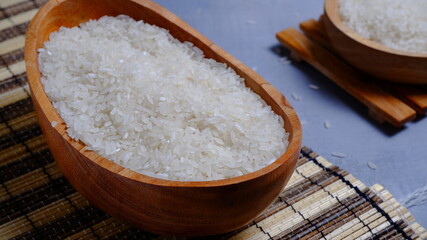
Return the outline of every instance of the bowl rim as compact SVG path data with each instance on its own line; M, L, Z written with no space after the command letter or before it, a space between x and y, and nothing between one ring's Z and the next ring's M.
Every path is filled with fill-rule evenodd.
M65 142L89 160L100 167L112 173L141 183L167 187L215 187L231 185L253 180L274 171L288 161L291 161L294 156L298 156L301 147L302 139L302 128L297 115L295 111L283 95L269 83L251 69L224 51L205 37L168 10L157 4L148 0L126 0L138 4L152 11L157 11L163 17L169 20L181 28L187 29L186 31L201 41L216 52L221 51L226 61L232 60L234 66L229 66L236 70L236 68L243 72L247 72L250 77L265 90L284 113L288 119L289 125L293 132L289 134L288 140L289 144L285 152L277 159L272 163L256 171L232 178L216 180L194 181L179 181L157 178L145 175L126 168L114 162L103 157L99 154L91 150L88 150L86 145L80 141L76 141L68 136L65 123L50 101L44 90L41 80L41 74L38 67L38 52L36 35L39 31L40 25L47 13L67 0L49 0L36 14L31 21L27 31L25 43L25 61L29 85L31 90L31 96L35 102L40 105L41 110L49 122L58 122L53 128L56 133L61 135Z
M339 11L339 0L324 0L324 12L325 14L336 28L342 33L354 41L374 50L404 57L419 58L427 58L427 53L408 52L389 47L375 41L364 38L355 31L346 25L341 21L341 17Z

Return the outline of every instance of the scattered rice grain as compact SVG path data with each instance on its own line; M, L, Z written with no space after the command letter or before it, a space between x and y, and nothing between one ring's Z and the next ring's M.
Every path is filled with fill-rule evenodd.
M319 88L319 86L312 84L310 84L309 87L310 88L314 90L318 90Z
M291 96L294 100L299 101L303 98L302 97L296 93L292 93Z
M280 63L284 65L287 65L291 63L291 61L286 57L281 57L279 60Z
M327 129L331 128L331 126L332 126L330 121L329 120L325 120L324 123L324 128Z
M339 158L345 158L346 156L346 154L339 152L334 152L330 154L332 155L330 156L333 156Z
M373 170L376 170L377 168L376 164L372 162L369 162L368 161L367 166Z

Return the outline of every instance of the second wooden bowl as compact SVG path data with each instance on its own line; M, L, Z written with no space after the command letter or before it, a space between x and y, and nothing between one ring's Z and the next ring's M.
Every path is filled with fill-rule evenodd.
M395 82L414 84L427 84L427 54L405 52L389 48L379 43L363 38L343 23L340 16L339 11L338 0L325 0L324 11L325 12L323 20L326 31L333 46L340 55L353 66L376 77Z
M236 229L249 222L270 205L276 198L294 171L301 144L301 126L295 112L282 94L249 68L221 49L170 12L156 4L147 0L60 0L51 0L38 12L31 22L26 36L25 59L34 107L42 129L54 157L61 170L74 187L92 203L110 214L151 232L170 235L198 236L223 233ZM45 93L40 80L37 51L49 37L50 32L58 30L60 26L72 27L92 19L97 19L105 15L114 16L125 14L133 18L168 29L173 36L181 41L189 41L202 50L206 57L225 63L245 79L246 85L259 95L284 121L284 128L290 133L289 146L285 153L273 163L262 169L245 175L229 179L213 181L189 182L170 181L150 177L134 172L116 164L87 149L82 142L71 139L66 132L66 125L54 108ZM57 124L51 127L54 120Z

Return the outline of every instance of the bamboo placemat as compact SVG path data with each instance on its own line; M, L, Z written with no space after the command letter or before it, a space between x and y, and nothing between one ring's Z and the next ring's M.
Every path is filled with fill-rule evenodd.
M427 85L408 85L386 82L363 73L352 66L342 59L335 51L331 43L323 26L322 17L318 20L311 19L300 23L300 28L303 33L295 29L291 28L285 29L277 33L277 37L282 44L291 51L292 57L297 60L302 60L308 63L324 74L328 78L350 94L367 107L371 116L380 123L387 122L396 127L400 127L419 116L424 116L427 112Z
M11 0L0 0L0 239L170 239L145 232L108 215L95 207L74 190L58 169L48 149L34 114L30 98L23 59L24 33L29 21L39 7L45 1ZM388 191L378 185L369 188L349 173L332 164L309 149L303 148L297 168L286 188L269 208L252 222L241 229L225 235L207 237L203 239L366 239L370 238L393 239L427 239L427 234L406 209L401 206Z

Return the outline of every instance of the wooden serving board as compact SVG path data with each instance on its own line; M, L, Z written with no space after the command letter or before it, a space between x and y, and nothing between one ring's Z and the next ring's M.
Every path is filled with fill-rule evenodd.
M368 107L369 113L374 119L381 123L387 122L396 127L401 127L406 123L427 112L427 85L407 85L382 81L371 76L369 76L358 70L343 60L334 50L324 29L321 16L319 21L311 19L300 23L301 32L293 28L288 28L283 30L276 35L279 41L287 48L291 51L291 56L296 60L302 60L308 63L317 69L335 83L354 97L363 104Z

